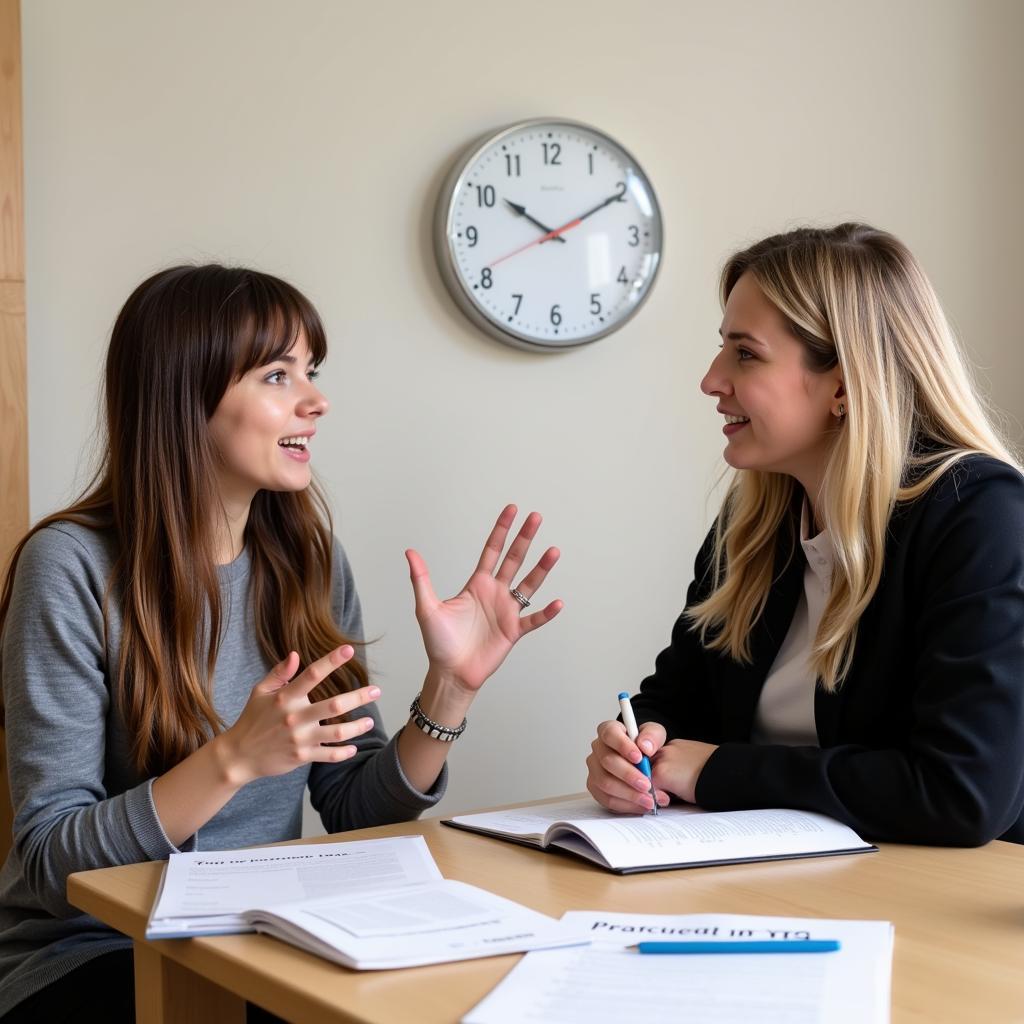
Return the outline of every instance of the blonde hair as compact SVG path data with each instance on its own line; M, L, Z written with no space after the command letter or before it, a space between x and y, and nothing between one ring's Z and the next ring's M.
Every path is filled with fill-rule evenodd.
M860 617L876 592L882 572L887 527L897 503L915 500L958 460L979 452L1018 466L993 427L933 287L909 250L892 235L862 224L849 223L826 229L803 228L765 239L729 258L720 276L723 307L740 277L749 273L804 345L807 368L820 373L839 365L844 380L846 413L838 427L819 495L813 496L818 519L830 534L836 556L831 591L812 648L811 665L828 692L840 686L851 663ZM794 504L803 494L795 478L783 474L740 469L732 479L714 529L712 568L713 592L686 612L705 647L750 662L750 631L764 610L776 573L776 557L792 557L796 539Z

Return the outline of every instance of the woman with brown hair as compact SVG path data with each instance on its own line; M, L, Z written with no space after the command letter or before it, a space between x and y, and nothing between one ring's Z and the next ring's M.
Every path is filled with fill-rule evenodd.
M1024 842L1024 481L1018 464L991 425L933 289L909 250L890 234L857 223L826 229L806 228L770 237L734 255L723 268L721 346L700 386L724 418L725 460L735 471L716 523L699 552L684 611L633 704L641 728L634 744L617 721L601 723L589 757L588 789L601 804L617 812L639 813L652 807L651 784L636 767L642 753L651 757L655 797L663 805L673 796L711 810L790 806L830 815L875 840L973 846L997 837Z
M362 615L349 564L332 533L329 511L311 475L309 445L328 403L314 381L328 350L323 326L311 303L292 286L267 274L213 265L176 267L154 275L134 291L115 322L105 368L107 450L96 478L79 501L39 522L15 551L0 597L0 655L15 843L0 875L0 1013L9 1021L79 1019L82 1002L98 997L108 1021L133 1020L131 941L67 904L64 880L72 871L166 857L177 850L220 849L298 838L305 787L328 832L412 819L439 800L445 787L445 757L478 690L521 637L556 616L561 602L521 615L559 556L550 547L530 572L515 582L541 518L531 512L502 557L516 507L503 510L463 591L447 602L436 598L422 557L406 551L429 668L406 725L389 741L372 702L380 695L361 659Z

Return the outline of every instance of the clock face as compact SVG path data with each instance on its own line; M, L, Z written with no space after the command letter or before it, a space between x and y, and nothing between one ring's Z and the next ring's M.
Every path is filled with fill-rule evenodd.
M662 248L661 214L652 187L634 158L610 137L586 125L562 120L535 120L511 126L475 144L449 175L440 197L435 228L436 248L443 279L462 310L480 327L507 343L530 349L551 351L588 343L621 327L638 309L654 284Z

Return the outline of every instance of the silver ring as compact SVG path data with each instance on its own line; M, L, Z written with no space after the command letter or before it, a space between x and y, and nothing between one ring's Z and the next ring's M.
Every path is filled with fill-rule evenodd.
M517 589L511 586L509 592L520 605L524 609L530 606L531 602Z

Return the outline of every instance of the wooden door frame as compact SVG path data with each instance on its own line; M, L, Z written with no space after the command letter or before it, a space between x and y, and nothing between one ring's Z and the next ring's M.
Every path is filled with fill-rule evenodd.
M26 360L22 118L20 0L0 0L0 428L0 564L4 569L15 544L27 530L29 517L28 481L27 372ZM5 858L12 841L12 816L4 734L0 728L0 860Z

